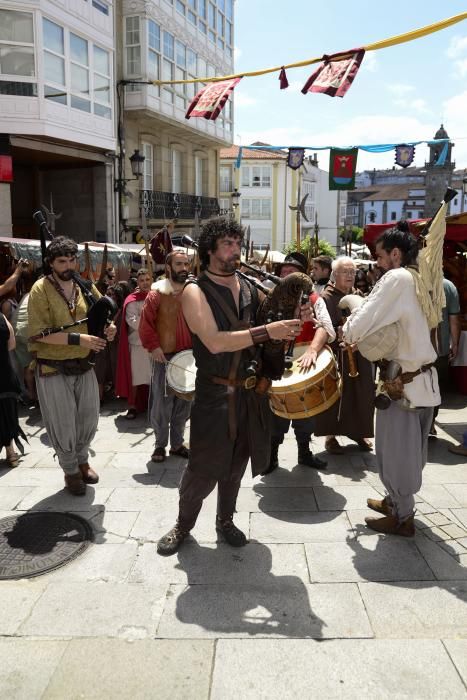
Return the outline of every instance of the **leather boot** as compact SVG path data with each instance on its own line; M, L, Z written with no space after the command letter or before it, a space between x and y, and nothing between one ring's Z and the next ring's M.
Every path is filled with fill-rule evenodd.
M386 496L381 500L369 498L367 500L367 506L371 509L384 515L393 515L393 505L391 500L389 496Z
M412 537L415 535L414 516L411 516L402 522L400 522L397 516L389 515L380 519L367 517L365 520L369 528L383 534L392 534L407 537Z
M278 456L279 445L282 444L276 441L272 441L271 446L271 453L270 458L269 465L267 469L261 473L261 476L267 475L275 470L279 467Z
M189 534L189 531L181 529L178 523L157 542L157 553L164 556L169 556L175 554Z
M78 496L85 495L86 491L86 485L83 479L81 472L74 474L65 474L65 483L68 490L72 495Z
M325 470L328 463L313 455L313 454L309 448L309 442L298 442L298 465L308 466L320 470Z
M90 467L89 463L84 463L79 465L79 469L82 475L83 481L87 484L95 484L99 482L99 477L97 473Z
M244 533L234 525L232 517L223 519L216 515L216 529L223 537L228 544L234 547L241 547L246 545L248 541Z

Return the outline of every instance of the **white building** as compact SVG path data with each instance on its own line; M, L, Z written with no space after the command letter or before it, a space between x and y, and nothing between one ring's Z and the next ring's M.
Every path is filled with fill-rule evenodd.
M118 46L119 62L119 77L128 83L122 93L122 108L120 133L125 136L120 145L121 167L128 174L128 163L123 162L123 147L128 158L136 148L145 156L144 173L141 183L131 183L126 187L134 196L128 199L123 192L120 208L121 217L130 237L134 237L141 224L139 201L143 198L148 226L154 229L175 216L179 228L189 229L198 217L202 220L218 212L219 149L231 143L233 130L233 101L232 96L216 121L197 118L185 119L185 113L192 99L202 87L201 83L163 86L145 85L140 82L156 80L180 80L229 74L233 72L233 0L122 0L117 25L122 44Z
M37 231L30 214L42 203L49 208L52 197L54 210L62 215L56 227L57 233L65 233L79 240L101 240L112 239L114 229L113 212L113 159L115 148L114 93L114 2L110 0L0 0L0 131L3 135L0 144L0 154L13 157L13 183L0 182L1 234L37 238Z
M316 222L319 226L319 237L328 241L334 246L338 246L338 227L344 225L346 192L329 191L328 182L329 174L318 167L316 156L305 159L305 165L298 170L293 170L286 166L287 155L284 151L257 149L254 144L248 147L243 147L240 168L236 167L239 154L239 145L221 150L220 175L220 208L224 213L232 210L232 194L236 189L240 194L237 216L241 217L242 225L250 227L250 240L258 247L269 247L274 250L279 250L296 237L297 213L289 207L296 207L306 194L305 212L308 221L300 217L301 238L312 232Z

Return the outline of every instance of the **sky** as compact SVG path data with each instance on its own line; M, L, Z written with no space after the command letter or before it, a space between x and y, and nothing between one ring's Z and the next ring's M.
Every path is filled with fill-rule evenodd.
M300 90L317 65L287 70L289 89L279 90L278 73L258 77L244 78L235 89L234 143L244 145L260 140L275 145L299 146L304 145L347 147L362 144L398 143L431 140L442 122L454 145L453 156L457 168L467 168L467 19L446 29L411 42L367 53L352 86L343 99L315 93L302 94ZM449 0L443 3L432 0L323 0L235 0L235 72L248 71L286 64L365 45L422 27L466 11L466 0ZM359 151L357 170L393 167L394 151L383 154L369 154ZM416 147L415 165L420 166L428 159L428 147L424 144ZM319 166L328 171L329 151L318 151Z

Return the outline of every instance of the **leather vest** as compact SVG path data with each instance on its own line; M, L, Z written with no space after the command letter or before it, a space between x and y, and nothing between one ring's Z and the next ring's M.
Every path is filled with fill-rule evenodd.
M165 353L174 353L176 350L176 333L178 316L181 311L181 294L176 295L172 294L160 294L160 304L157 313L155 326L159 337L161 349Z

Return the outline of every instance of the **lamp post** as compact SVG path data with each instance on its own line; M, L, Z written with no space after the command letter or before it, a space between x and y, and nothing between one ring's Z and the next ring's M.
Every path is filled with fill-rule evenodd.
M129 193L127 189L127 183L131 181L139 181L143 175L145 156L139 153L139 149L135 149L134 153L129 159L133 177L129 178L125 177L124 157L119 157L118 164L118 171L119 177L114 180L114 191L118 193L119 213L119 217L123 227L123 231L126 231L126 222L128 218L128 206L125 200Z
M231 194L232 206L235 219L236 217L236 212L240 204L240 200L241 194L236 187L233 192ZM241 213L240 215L240 220L241 218Z

